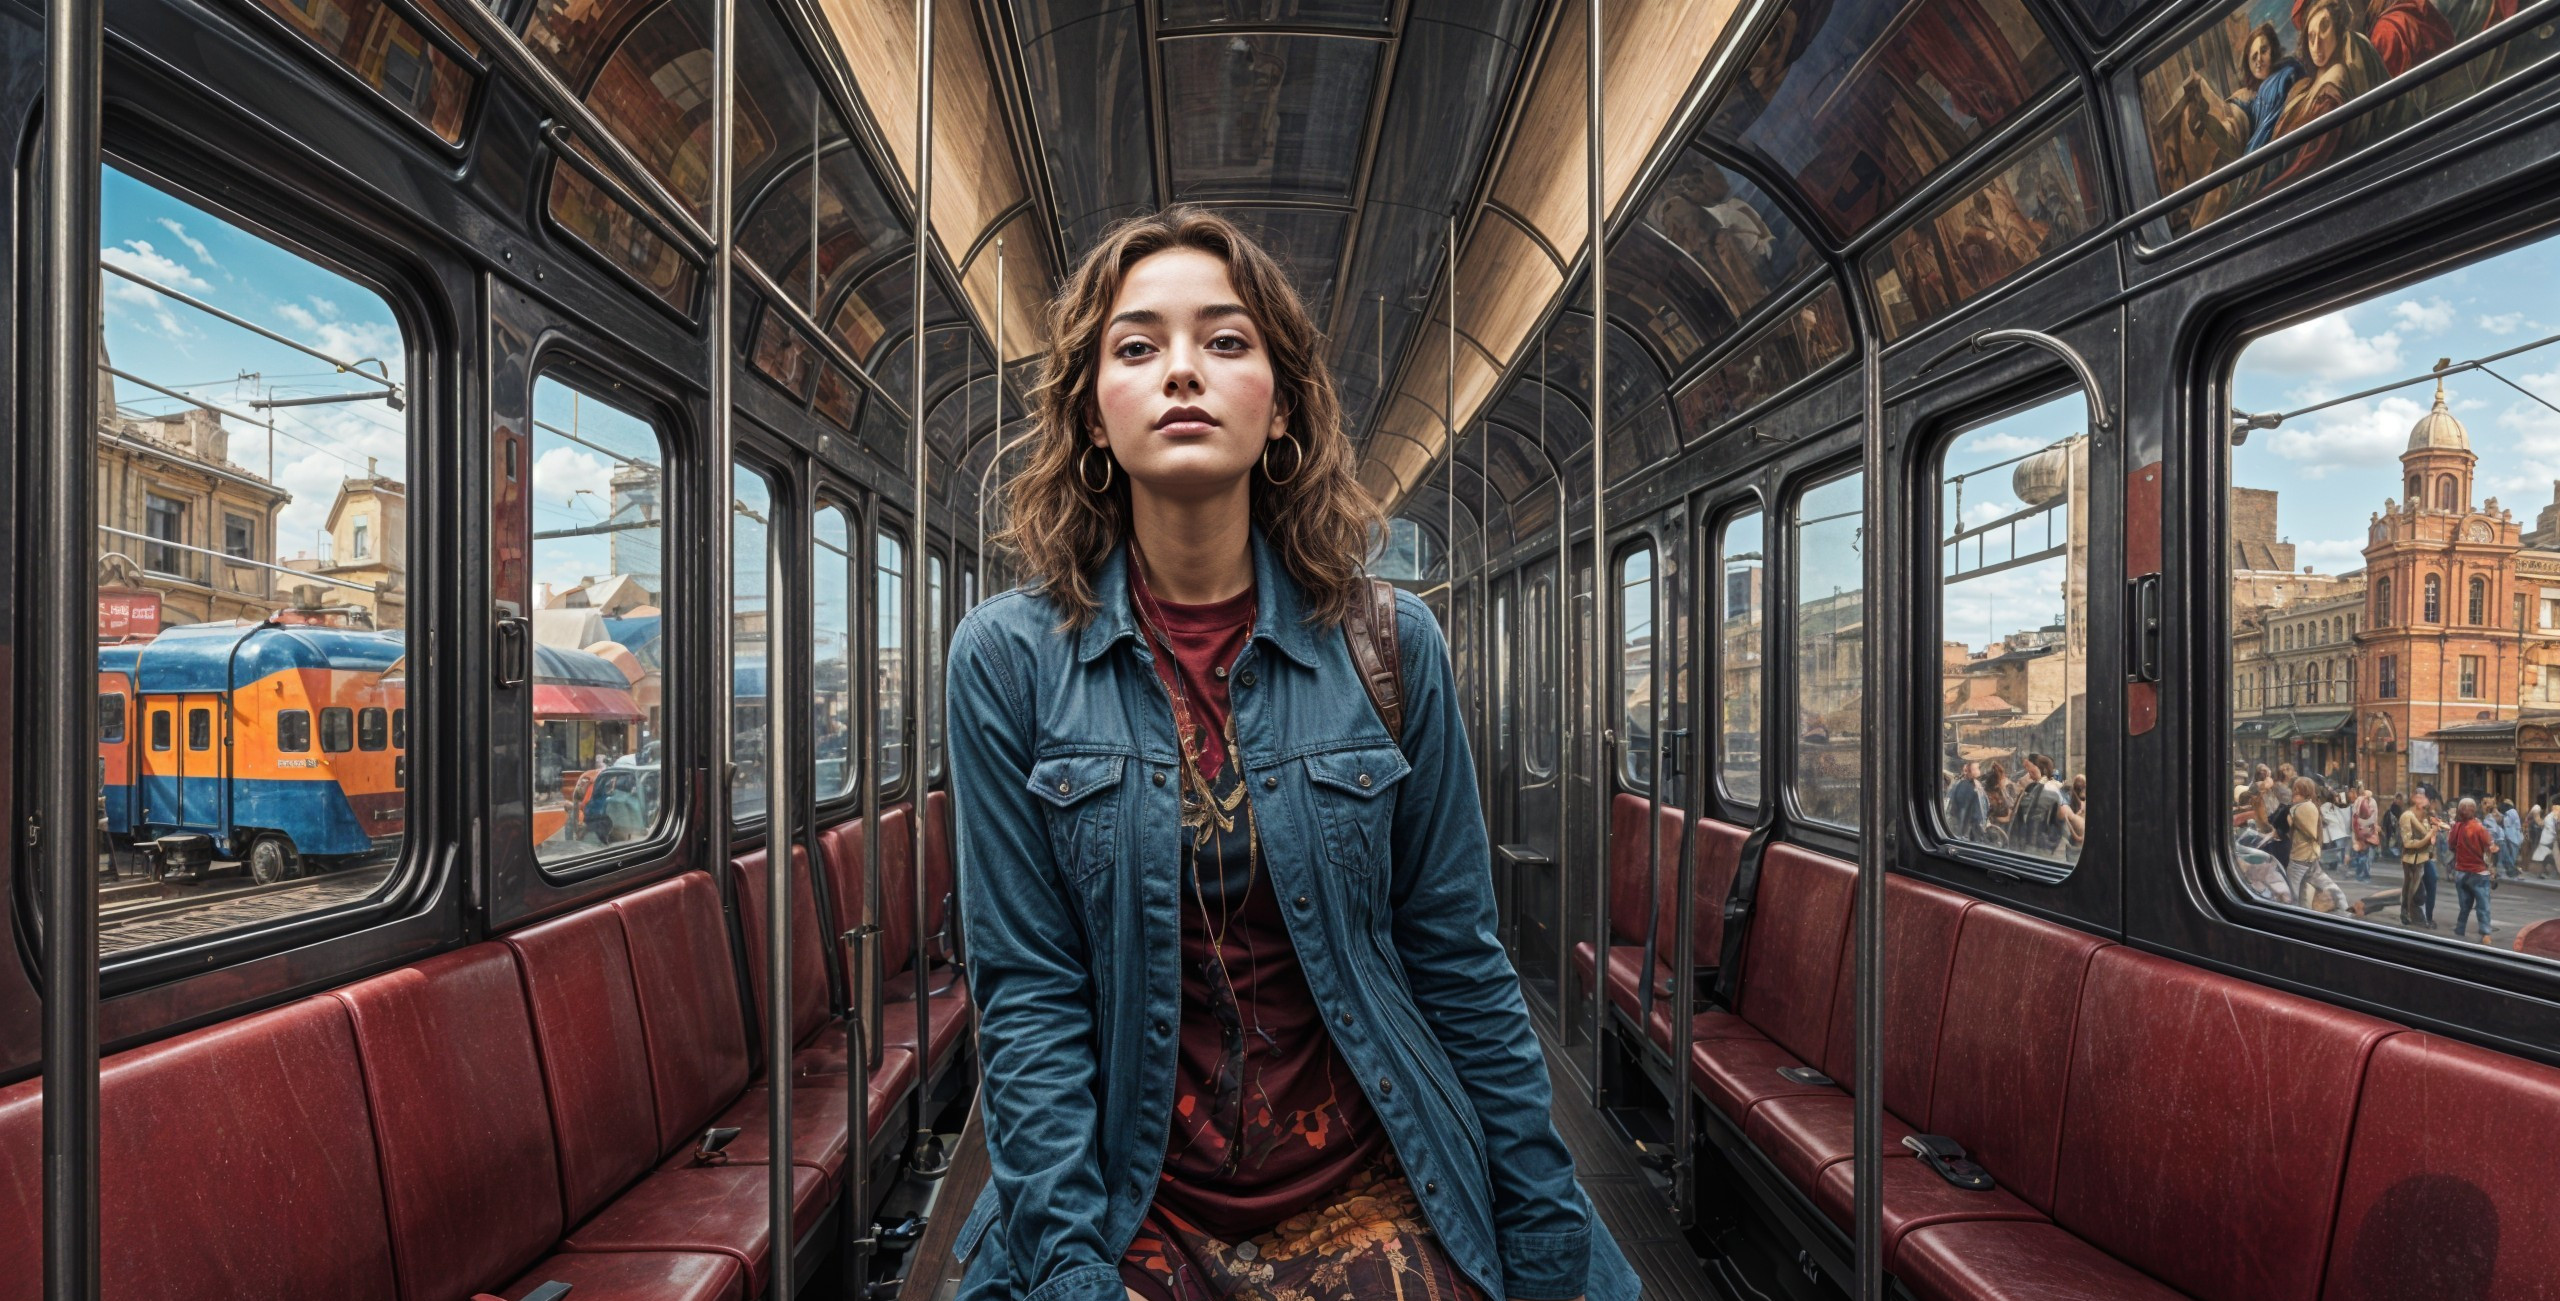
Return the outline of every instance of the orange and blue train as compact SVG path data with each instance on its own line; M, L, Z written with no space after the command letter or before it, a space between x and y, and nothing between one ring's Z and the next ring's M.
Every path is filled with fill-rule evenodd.
M395 633L270 622L173 627L147 642L99 648L99 734L108 830L131 843L198 834L210 839L215 856L245 862L258 879L297 874L303 857L347 859L395 845L404 828L408 738L402 637Z

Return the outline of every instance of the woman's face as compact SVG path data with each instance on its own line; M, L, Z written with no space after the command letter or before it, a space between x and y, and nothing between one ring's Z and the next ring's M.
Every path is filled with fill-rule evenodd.
M1197 498L1229 491L1250 472L1269 440L1286 432L1275 418L1275 377L1260 328L1243 308L1222 260L1202 251L1178 248L1151 254L1131 266L1112 305L1098 355L1094 391L1101 427L1094 441L1106 444L1134 485L1163 496Z
M2325 69L2338 62L2339 50L2338 21L2334 7L2324 5L2311 11L2309 25L2304 34L2303 50L2315 67Z
M2262 34L2253 38L2249 45L2247 58L2248 70L2252 79L2263 82L2272 72L2275 61L2273 40Z

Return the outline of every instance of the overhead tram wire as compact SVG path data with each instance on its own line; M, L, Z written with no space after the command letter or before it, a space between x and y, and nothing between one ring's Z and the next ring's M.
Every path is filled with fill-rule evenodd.
M2232 410L2235 438L2244 437L2246 431L2272 429L2302 416L2420 384L2475 370L2486 374L2546 408L2560 413L2560 406L2490 368L2489 363L2498 362L2560 342L2560 334L2552 334L2519 346L2461 362L2441 361L2437 367L2421 373L2279 413L2250 413Z

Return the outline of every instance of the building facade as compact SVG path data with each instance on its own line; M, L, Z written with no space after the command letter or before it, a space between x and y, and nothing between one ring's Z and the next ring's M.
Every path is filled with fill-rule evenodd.
M265 617L283 603L286 577L274 568L276 520L291 494L230 460L230 435L218 416L192 407L166 416L134 417L116 411L103 401L98 428L95 485L102 599L156 611L140 623L127 622L118 633L145 634L161 626Z

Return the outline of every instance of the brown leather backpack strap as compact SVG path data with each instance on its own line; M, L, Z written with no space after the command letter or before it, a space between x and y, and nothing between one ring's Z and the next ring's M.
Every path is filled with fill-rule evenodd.
M1404 712L1394 586L1384 581L1372 580L1368 603L1345 620L1344 636L1352 658L1376 712L1391 735L1401 742Z

